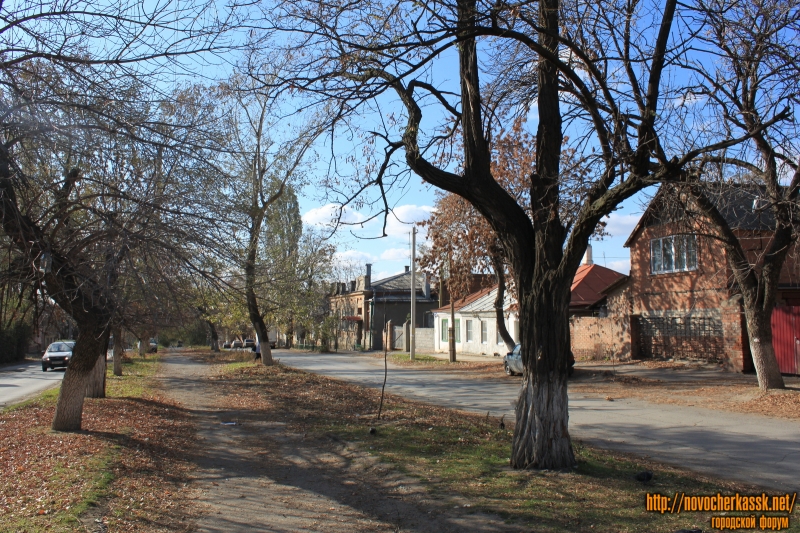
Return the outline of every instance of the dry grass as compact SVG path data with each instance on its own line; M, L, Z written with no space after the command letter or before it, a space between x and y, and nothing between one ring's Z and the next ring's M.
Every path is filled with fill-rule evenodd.
M681 528L708 528L710 515L705 513L674 515L645 512L644 505L646 492L707 494L755 491L752 487L711 479L645 459L575 443L578 468L570 472L511 471L508 461L512 432L508 429L499 429L496 419L423 404L387 395L381 420L375 418L380 392L280 366L272 367L240 363L228 366L214 379L227 408L255 409L263 419L284 421L294 431L321 439L332 435L382 459L397 469L418 479L432 495L446 495L473 509L500 514L509 521L542 532L570 531L575 532L671 532ZM655 480L645 485L634 480L632 475L643 470L655 471ZM369 433L369 427L377 428L376 436Z
M179 407L152 393L150 385L157 363L154 359L136 360L124 365L125 376L120 379L109 375L107 399L87 400L84 407L83 431L70 433L54 432L48 429L54 412L57 391L49 391L41 397L0 415L0 511L0 531L33 533L43 531L69 531L84 530L80 523L106 523L108 531L155 532L188 531L192 509L187 500L191 496L185 484L192 467L183 454L193 446L191 420Z

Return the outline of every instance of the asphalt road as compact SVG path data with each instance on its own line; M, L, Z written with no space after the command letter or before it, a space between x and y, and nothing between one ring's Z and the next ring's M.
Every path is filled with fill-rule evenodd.
M758 485L769 489L794 491L800 489L800 422L700 408L656 404L634 399L624 399L610 402L598 396L573 394L570 398L570 432L573 437L605 447L638 454L714 476ZM474 379L451 372L441 372L394 366L390 364L387 385L387 392L430 403L499 416L504 413L507 419L514 419L513 406L518 393L520 378ZM347 354L299 354L276 350L273 355L286 365L372 387L380 387L383 380L383 361L374 358Z
M65 373L65 369L55 369L42 372L41 363L27 361L19 364L0 367L0 407L5 407L22 401L60 383Z

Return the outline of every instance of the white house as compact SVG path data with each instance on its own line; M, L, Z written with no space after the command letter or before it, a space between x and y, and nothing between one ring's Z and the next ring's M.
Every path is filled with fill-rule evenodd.
M494 303L497 295L497 287L491 287L471 294L454 303L456 353L492 356L496 353L505 354L507 350L498 332ZM435 352L445 353L449 352L448 333L451 318L449 305L432 311L434 316L435 338ZM515 302L507 292L505 296L504 307L505 324L507 329L517 343L519 339L519 320Z

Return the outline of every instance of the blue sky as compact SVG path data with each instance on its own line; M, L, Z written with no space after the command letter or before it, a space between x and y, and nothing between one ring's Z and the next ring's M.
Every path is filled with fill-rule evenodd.
M412 177L412 181L402 193L390 198L390 205L394 205L395 216L391 216L387 222L387 237L375 239L381 234L382 219L371 220L362 225L340 227L335 238L339 248L338 258L362 266L367 263L373 263L373 279L381 279L403 271L405 266L410 264L410 233L412 224L428 217L433 210L435 188ZM629 250L622 246L641 216L648 197L646 192L631 199L624 204L607 219L607 230L610 235L599 241L592 241L594 262L628 275L630 269ZM301 199L301 210L305 224L323 227L329 223L336 210L335 204L322 204L307 196ZM349 223L357 223L367 219L372 213L349 209L342 218ZM424 233L418 235L417 242L418 246L426 241Z

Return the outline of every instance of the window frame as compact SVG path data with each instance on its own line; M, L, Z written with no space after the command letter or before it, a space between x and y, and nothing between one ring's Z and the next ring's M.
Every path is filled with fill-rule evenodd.
M449 342L449 318L441 318L440 321L440 330L441 328L440 336L441 342Z
M473 342L473 320L469 319L465 319L465 330L466 342L469 343Z
M698 269L697 235L692 234L677 234L650 239L650 274L654 275L694 271ZM665 268L665 263L669 263L670 268ZM669 248L664 247L667 242ZM668 249L669 253L665 253Z
M454 321L454 332L455 340L456 344L461 342L460 329L460 318L455 318Z
M480 320L481 328L481 344L488 344L488 325L486 320Z

